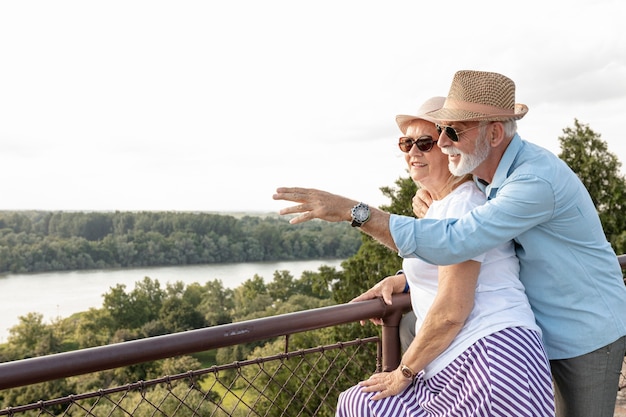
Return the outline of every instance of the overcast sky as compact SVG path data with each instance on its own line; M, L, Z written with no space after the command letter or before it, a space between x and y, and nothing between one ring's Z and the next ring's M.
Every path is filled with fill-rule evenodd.
M270 198L277 186L303 186L319 188L378 205L388 203L379 190L407 173L397 144L396 114L414 113L423 100L435 95L446 95L454 73L462 68L501 72L516 81L518 102L530 106L529 114L517 124L523 138L559 153L558 136L577 119L599 134L622 163L626 163L626 4L623 0L489 1L344 1L338 0L294 1L253 0L231 1L45 1L7 0L0 2L0 173L3 179L0 209L87 210L276 211L287 205Z

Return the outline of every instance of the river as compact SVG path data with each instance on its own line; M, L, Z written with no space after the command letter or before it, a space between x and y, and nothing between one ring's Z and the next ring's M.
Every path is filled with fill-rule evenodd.
M180 281L187 285L193 283L203 284L216 279L221 280L225 288L235 288L256 274L264 278L265 283L271 282L275 271L288 270L297 280L303 271L317 271L320 266L326 265L340 269L341 260L314 260L307 261L216 264L105 270L71 271L29 274L16 274L0 275L0 292L2 313L0 315L0 343L6 342L9 334L9 329L20 322L18 318L32 312L41 313L46 324L57 318L65 318L77 312L85 311L92 307L101 308L104 294L118 284L125 284L127 292L133 290L136 282L142 281L146 277L159 281L161 288L165 289L166 283Z

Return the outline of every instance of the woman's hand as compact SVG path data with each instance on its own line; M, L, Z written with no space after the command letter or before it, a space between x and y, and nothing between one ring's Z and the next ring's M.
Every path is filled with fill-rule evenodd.
M396 293L400 293L404 290L406 279L404 274L398 274L400 275L389 276L380 281L371 288L365 292L351 300L350 302L355 302L364 301L376 298L382 298L386 305L392 305L392 294ZM371 318L370 321L377 325L382 325L383 323L381 318ZM364 320L360 320L361 325L365 324Z
M359 383L363 392L377 392L371 399L374 400L378 400L402 393L411 383L412 381L403 376L399 369L397 369L391 372L385 372L373 374L370 378Z

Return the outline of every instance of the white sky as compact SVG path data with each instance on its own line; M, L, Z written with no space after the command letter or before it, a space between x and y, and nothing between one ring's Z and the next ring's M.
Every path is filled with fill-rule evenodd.
M0 209L89 210L123 210L276 211L288 204L270 198L277 186L303 186L319 188L378 205L388 203L379 190L407 173L397 144L396 114L414 113L421 102L433 95L446 95L454 73L462 68L501 72L517 82L517 102L529 105L529 114L517 124L522 137L559 153L558 136L577 119L599 134L622 163L626 163L626 33L626 4L623 0L433 1L262 0L222 1L45 1L7 0L0 2L0 174L3 178Z

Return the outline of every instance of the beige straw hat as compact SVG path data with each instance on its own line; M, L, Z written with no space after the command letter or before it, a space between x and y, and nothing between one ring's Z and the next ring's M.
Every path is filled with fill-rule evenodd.
M528 111L527 105L515 103L515 83L507 77L498 73L467 70L463 70L455 73L447 98L441 109L429 113L427 117L435 122L492 121L518 120L525 116Z
M396 115L396 121L399 127L403 134L406 134L406 131L410 123L414 120L420 119L435 123L435 120L425 114L441 109L446 99L445 97L432 97L422 104L417 111L417 115Z

